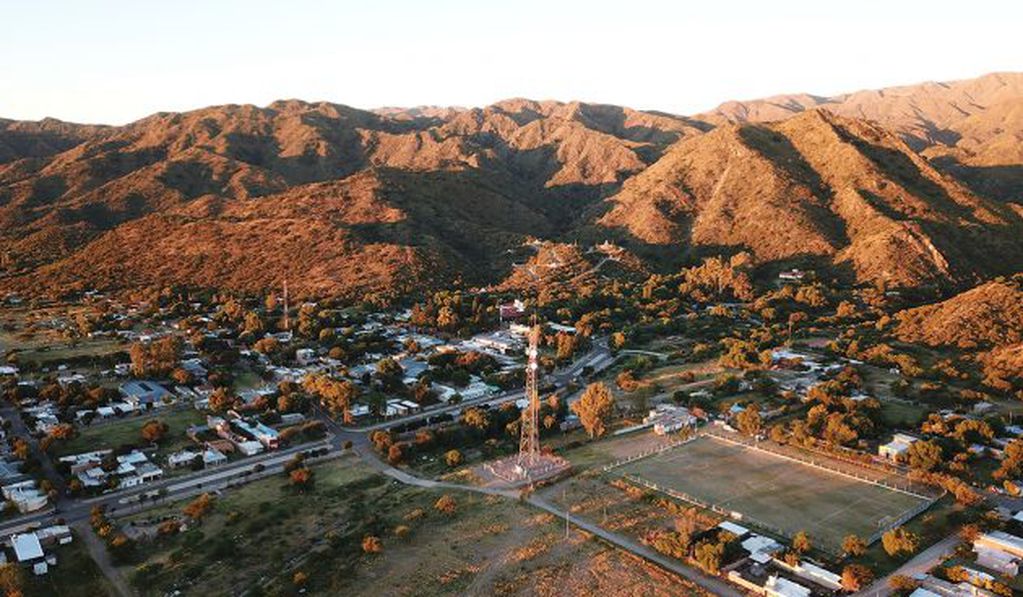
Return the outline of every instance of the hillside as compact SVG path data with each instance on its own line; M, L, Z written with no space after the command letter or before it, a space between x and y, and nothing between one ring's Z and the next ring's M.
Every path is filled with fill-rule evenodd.
M837 116L825 110L812 110L775 124L726 124L710 133L678 143L648 169L627 181L620 192L608 199L596 223L634 246L675 246L699 252L748 249L759 263L807 258L843 269L860 282L882 281L897 286L968 284L989 276L1023 270L1023 217L1008 207L982 199L941 174L894 135L870 122Z
M44 158L20 159L0 167L0 247L17 276L8 280L7 287L56 289L184 282L253 290L287 275L289 238L311 247L313 230L340 243L323 260L328 264L371 261L386 248L369 273L346 267L294 285L323 293L415 287L421 276L392 270L428 271L437 281L463 277L481 281L504 274L511 265L495 257L505 246L519 242L528 234L551 236L573 218L574 209L593 201L654 159L669 143L700 131L688 120L606 106L515 100L480 109L429 114L378 114L337 105L282 101L267 107L222 106L181 114L158 114L126 126L96 131L69 149ZM401 213L391 221L352 221L350 209L386 219L394 208ZM381 206L365 207L352 187L366 190ZM296 227L295 211L301 205L307 221Z
M666 269L707 254L748 250L758 264L796 264L827 268L850 281L958 289L1023 269L1023 158L1021 154L1023 75L996 74L969 81L912 86L826 98L804 95L726 104L710 114L689 118L599 104L511 99L480 108L390 108L368 111L337 104L284 100L265 107L226 104L183 113L159 113L122 127L77 125L49 119L38 122L0 121L0 290L28 293L183 283L258 291L289 277L299 293L354 295L364 291L388 295L453 283L522 287L512 263L522 242L535 237L558 246L581 241L581 272L563 271L571 280L595 263L589 250L609 238L625 248L597 277L579 277L591 287L598 280Z
M900 312L897 316L897 335L902 340L922 343L932 346L953 346L961 348L997 348L1002 349L1023 343L1023 276L1016 276L1007 280L992 281L957 295L945 301ZM1006 351L998 351L1002 358L1019 358L1019 347Z
M712 122L753 123L782 120L804 111L822 107L837 115L874 121L902 136L904 141L916 150L936 144L953 145L958 138L957 124L969 117L983 112L990 107L1023 96L1023 73L993 73L978 78L951 82L932 82L873 90L866 90L829 97L804 94L783 95L748 101L729 101L698 117Z

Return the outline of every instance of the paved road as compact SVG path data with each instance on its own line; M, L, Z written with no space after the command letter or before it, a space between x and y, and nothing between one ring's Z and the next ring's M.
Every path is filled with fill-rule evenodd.
M277 451L262 454L233 463L181 476L168 478L139 486L87 499L71 499L63 496L54 509L15 518L4 522L0 527L0 538L33 526L43 526L61 518L68 523L87 519L95 506L105 506L111 514L124 509L126 505L138 500L131 508L133 512L144 510L144 500L138 499L144 494L164 490L160 497L160 503L188 497L203 490L210 490L251 477L255 467L260 464L266 473L283 470L283 465L297 453L326 447L334 452L340 447L325 440L302 444ZM156 500L151 500L149 507L155 506Z
M317 417L324 422L330 435L326 440L304 444L264 454L212 469L166 479L88 499L72 499L62 491L55 508L9 520L0 526L0 537L31 528L55 523L59 519L73 526L102 571L119 594L126 596L134 593L110 561L105 547L86 522L95 506L107 507L108 513L138 513L165 503L256 478L279 473L295 453L327 447L329 454L336 455L350 441L355 452L374 469L403 483L426 488L467 491L518 499L521 492L514 490L467 486L420 478L384 463L374 452L368 437L370 431L416 421L438 414L484 403L497 404L522 398L521 390L432 410L359 428L343 427L317 407ZM692 579L717 594L739 596L728 585L681 564L670 560L626 539L571 516L570 521L607 541L668 569ZM559 388L565 387L589 367L599 370L611 364L614 359L604 339L594 341L593 348L567 368L552 373L547 380ZM29 439L33 452L42 464L45 476L59 488L64 488L64 480L29 433L16 409L7 406L1 413L12 422L12 431ZM567 514L536 497L528 503L562 517ZM146 500L155 492L160 492L158 497ZM257 465L263 470L254 475Z
M886 597L892 593L889 582L894 576L901 575L910 577L925 573L937 565L953 552L961 541L957 534L953 534L939 541L917 555L887 576L878 580L866 589L858 593L853 597Z
M524 394L522 389L516 390L466 401L456 404L427 409L421 412L401 417L394 418L372 424L360 426L345 425L342 429L355 432L369 432L423 420L434 416L464 409L473 406L484 404L496 405L523 398ZM614 359L605 339L596 339L591 350L577 359L568 367L552 373L540 384L551 383L558 388L563 388L580 375L586 367L593 367L595 371L607 367Z

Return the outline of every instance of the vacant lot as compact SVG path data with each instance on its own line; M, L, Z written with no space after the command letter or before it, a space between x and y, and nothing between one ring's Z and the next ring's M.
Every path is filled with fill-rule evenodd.
M159 453L161 457L171 452L193 445L185 433L189 426L205 423L205 416L200 412L192 408L181 408L176 410L160 409L118 420L104 421L97 420L92 425L81 428L77 435L69 441L55 444L57 455L66 455L104 449L114 449L127 444L145 444L141 432L143 425L150 420L157 420L168 424L168 431L160 446Z
M128 528L139 538L138 559L122 569L142 595L165 595L179 590L181 595L295 594L368 596L493 595L640 594L658 596L702 594L688 583L575 530L566 539L561 521L512 500L453 491L454 511L444 515L433 506L443 492L410 487L373 472L350 455L315 468L315 485L302 495L289 488L283 476L267 479L224 493L204 522L174 536L155 538L153 521L180 515L182 504L171 504L128 518ZM361 544L367 534L380 538L378 553L365 553ZM306 580L296 584L296 574Z
M822 548L834 550L846 534L856 534L865 538L877 531L880 523L890 520L920 504L922 500L914 496L818 469L771 454L705 436L685 445L624 466L616 470L656 484L661 487L685 493L697 499L742 514L753 524L759 523L782 530L787 536L804 529Z

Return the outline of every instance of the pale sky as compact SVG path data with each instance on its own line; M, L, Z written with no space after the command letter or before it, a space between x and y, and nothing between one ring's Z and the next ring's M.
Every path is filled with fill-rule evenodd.
M1023 1L787 0L783 1L529 0L375 0L320 2L313 0L173 0L0 0L0 117L35 120L48 116L74 121L122 124L158 111L178 111L225 103L267 104L282 97L334 102L360 107L435 105L479 106L510 97L601 102L687 114L709 109L722 102L798 91L824 95L899 84L968 78L995 71L1023 71Z

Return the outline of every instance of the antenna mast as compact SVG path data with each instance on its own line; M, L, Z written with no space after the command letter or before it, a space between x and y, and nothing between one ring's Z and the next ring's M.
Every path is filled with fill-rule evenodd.
M522 415L521 423L520 449L517 462L522 466L531 466L536 464L540 456L538 415L540 408L538 385L538 374L539 370L538 357L538 345L541 327L537 324L535 314L529 334L529 342L527 352L528 359L526 369L525 395L528 404Z

